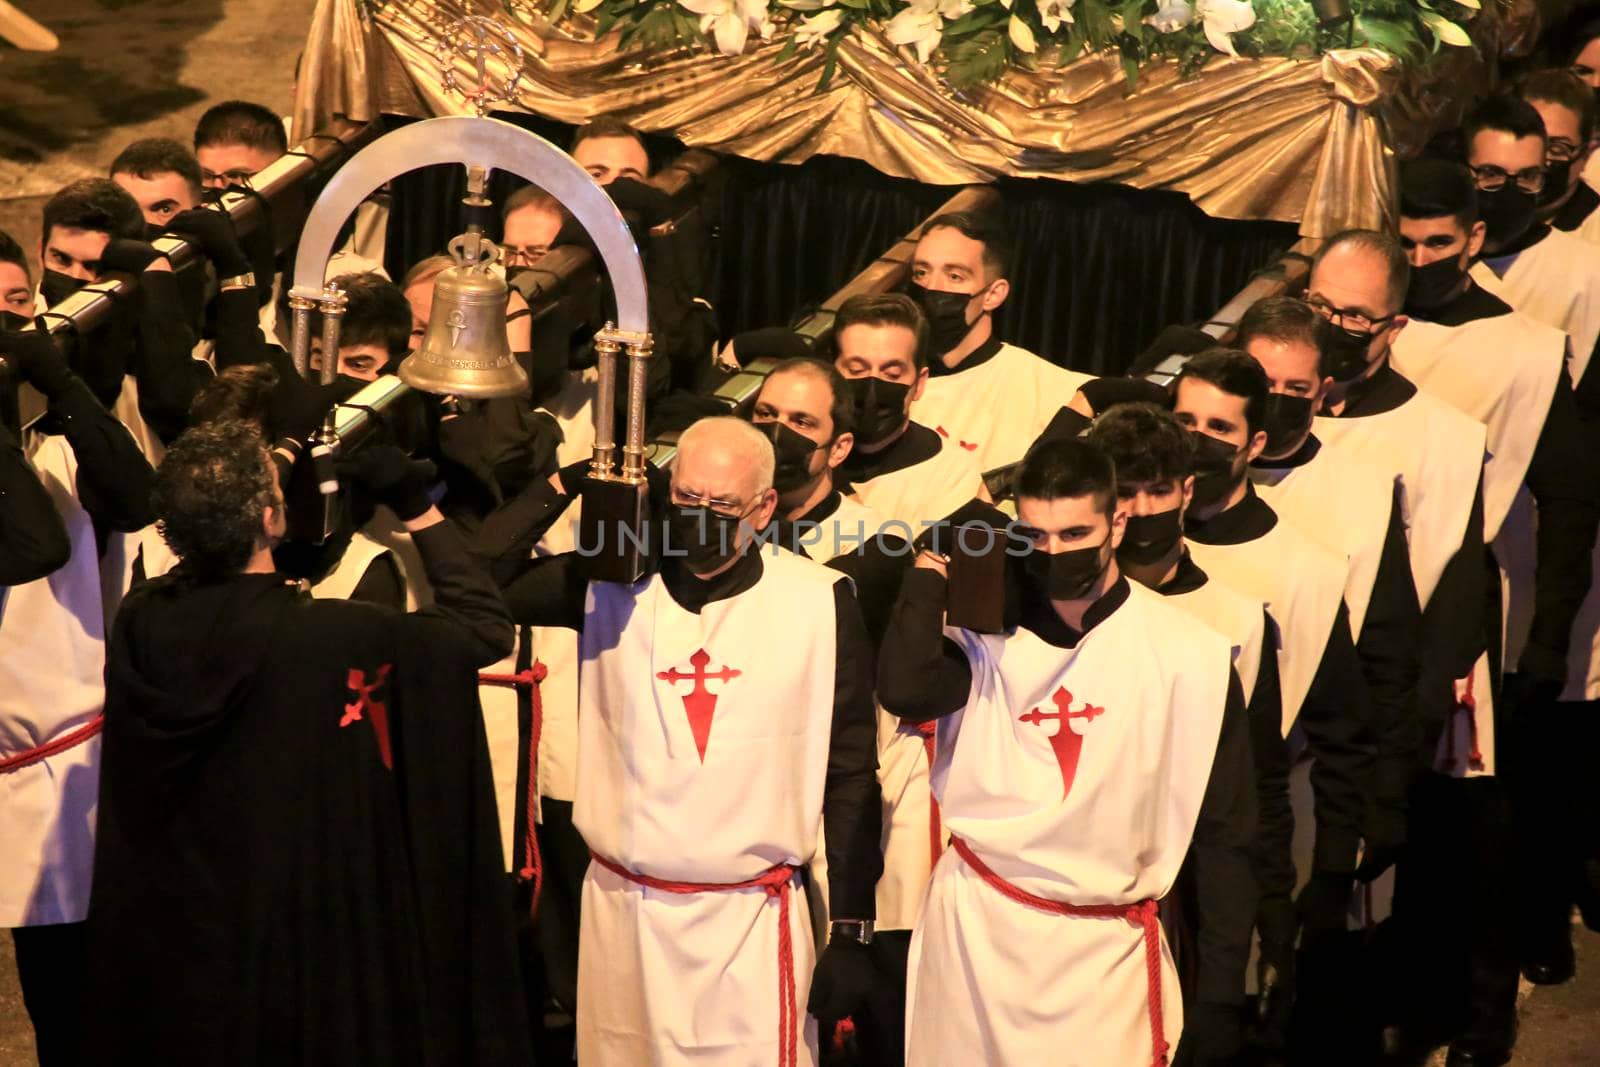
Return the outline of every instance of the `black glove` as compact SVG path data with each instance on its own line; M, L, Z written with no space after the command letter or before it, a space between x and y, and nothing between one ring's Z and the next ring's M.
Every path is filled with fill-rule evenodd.
M196 245L214 267L219 278L228 278L252 272L252 264L239 242L230 217L224 212L202 207L198 207L178 213L167 223L167 231Z
M636 217L643 228L648 230L670 219L673 213L672 197L664 191L648 183L626 178L619 178L604 187L607 193L622 212Z
M73 379L73 375L47 330L40 328L32 331L0 331L0 352L19 378L31 384L48 399L57 396L69 387Z
M1530 644L1523 652L1521 662L1522 670L1504 675L1501 688L1501 703L1505 715L1536 714L1556 701L1564 687L1564 678L1560 672L1566 666L1560 659L1538 672L1529 669L1531 664L1548 656L1541 656L1536 646Z
M557 473L564 496L573 496L578 493L590 471L591 461L588 457L558 469Z
M1267 1048L1281 1048L1287 1036L1287 1029L1294 998L1296 915L1292 902L1285 897L1274 896L1262 899L1258 910L1257 925L1260 943L1257 971L1259 993L1257 1004L1258 1034Z
M430 491L438 476L437 467L429 460L413 460L397 447L384 443L357 450L353 455L339 459L336 468L341 480L346 480L365 492L374 500L387 506L403 522L422 516L432 505Z
M100 269L136 274L141 273L162 255L149 242L123 238L114 238L109 241L100 257Z
M878 979L878 974L867 946L846 936L830 940L817 962L813 975L807 1010L812 1015L828 1024L863 1012Z
M1403 853L1406 844L1403 829L1397 834L1391 829L1379 830L1375 829L1364 840L1362 858L1355 872L1356 881L1370 884L1396 863Z
M1085 382L1079 389L1097 415L1118 404L1132 402L1150 402L1165 407L1170 399L1167 391L1153 382L1141 378L1101 377Z
M1296 909L1302 927L1307 937L1343 932L1347 927L1347 914L1353 890L1353 875L1323 872L1313 874L1296 901Z
M1201 1002L1194 1006L1184 1019L1180 1050L1183 1062L1199 1067L1217 1067L1234 1063L1242 1052L1244 1045L1242 1011L1236 1006Z
M804 337L786 328L778 326L745 331L734 336L730 341L736 358L742 366L752 359L768 357L779 359L801 358L814 355L810 344Z

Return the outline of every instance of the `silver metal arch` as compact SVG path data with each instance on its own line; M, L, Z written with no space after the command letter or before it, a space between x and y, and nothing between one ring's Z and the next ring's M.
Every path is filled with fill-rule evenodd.
M452 163L493 167L528 179L563 204L593 240L616 292L618 329L643 334L649 330L644 269L629 228L615 205L589 174L566 154L538 135L502 120L465 116L448 116L419 121L382 136L346 162L329 181L308 216L302 231L293 276L294 288L320 291L324 285L324 274L338 231L360 202L389 179L425 166Z

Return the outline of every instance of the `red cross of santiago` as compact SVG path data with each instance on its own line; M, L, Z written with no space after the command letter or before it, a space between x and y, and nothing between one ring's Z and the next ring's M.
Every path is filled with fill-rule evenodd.
M369 718L378 744L380 756L386 768L392 769L392 755L389 736L386 702L377 697L376 693L386 685L392 668L392 664L385 664L378 669L375 680L368 684L365 670L350 668L347 674L347 687L351 690L354 700L345 704L339 726L344 728L363 718L363 711L371 712Z
M1069 720L1080 719L1089 722L1105 713L1105 709L1088 703L1077 709L1072 708L1073 695L1062 685L1052 695L1052 700L1058 710L1046 713L1037 707L1020 716L1018 721L1038 725L1050 720L1058 720L1057 732L1048 738L1061 772L1063 783L1063 800L1067 797L1073 783L1084 738L1070 727Z
M657 673L656 678L673 683L690 680L693 684L691 691L681 696L700 759L703 764L709 735L718 697L704 686L707 680L729 681L740 676L742 671L725 666L713 671L706 670L712 658L702 647L689 656L690 671L684 672L675 667Z

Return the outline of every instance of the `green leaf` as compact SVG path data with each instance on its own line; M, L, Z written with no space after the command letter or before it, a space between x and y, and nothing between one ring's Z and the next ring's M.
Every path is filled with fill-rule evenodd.
M836 0L840 5L844 7L863 11L867 9L869 4L869 0Z
M568 5L568 0L554 0L547 15L549 22L553 24L558 22L566 13Z
M977 31L1007 22L1008 13L997 5L985 8L979 8L949 23L944 27L943 35L946 40L962 37Z
M825 54L825 59L823 68L816 91L820 93L827 89L836 71L838 49L844 34L836 32L829 40Z
M608 7L601 7L596 16L596 37L604 37L614 26L618 20L618 15Z
M1136 90L1137 86L1139 63L1137 55L1131 50L1124 48L1121 53L1121 61L1126 82L1130 91Z
M1471 47L1472 43L1470 36L1460 26L1434 11L1423 9L1418 12L1420 18L1433 33L1436 40L1444 44L1460 47Z
M1005 33L996 28L986 30L958 42L952 47L946 45L944 52L948 59L947 79L955 88L966 88L998 80L1010 66L1013 55L1009 40Z
M791 33L780 51L776 57L776 62L781 64L793 58L798 53L798 38Z

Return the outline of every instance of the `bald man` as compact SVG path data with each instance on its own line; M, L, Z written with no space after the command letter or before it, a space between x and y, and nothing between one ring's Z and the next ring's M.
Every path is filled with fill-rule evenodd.
M769 437L742 420L715 417L693 424L682 436L654 552L656 571L631 584L584 580L572 553L529 562L506 588L507 604L520 624L570 626L580 632L576 823L593 856L582 890L576 1052L586 1066L816 1064L818 1027L801 1012L832 1019L851 1014L863 997L880 859L872 653L851 586L838 572L788 552L763 551L757 537L777 509ZM830 873L831 940L814 968L810 919L793 891L825 824ZM540 482L529 490L558 515L565 504L555 486Z

